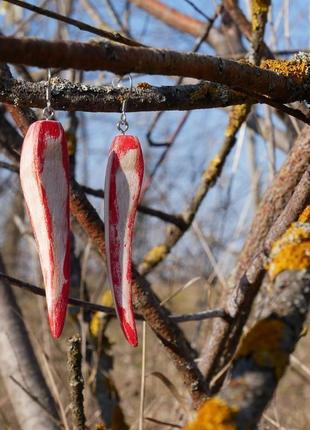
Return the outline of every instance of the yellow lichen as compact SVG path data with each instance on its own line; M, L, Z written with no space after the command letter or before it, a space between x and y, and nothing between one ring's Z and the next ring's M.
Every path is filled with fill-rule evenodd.
M273 279L280 273L285 270L301 270L310 268L310 226L308 222L310 219L310 206L307 206L300 216L297 222L293 223L279 239L274 242L271 251L269 260L266 266L271 279Z
M95 312L90 322L89 328L91 335L95 338L97 338L101 329L102 325L102 322L104 315L102 312ZM110 290L105 290L107 291L104 291L101 297L101 303L102 305L111 307L113 305L113 301L112 294Z
M68 152L70 156L74 155L74 154L76 150L76 137L73 133L69 132L66 132L65 135L66 135L67 143Z
M197 415L194 421L185 426L182 430L236 430L237 428L235 421L235 416L238 411L238 409L230 406L225 403L222 399L215 397L204 402L204 403L198 411Z
M150 265L152 265L162 260L166 254L168 250L167 246L165 245L160 245L153 247L145 256L143 262L143 264Z
M250 110L251 105L245 104L240 104L242 105L237 105L233 107L232 108L229 115L229 122L226 128L225 132L225 136L228 137L234 136L246 118Z
M269 0L253 0L252 3L252 28L253 32L257 31L260 25L260 19L266 20L271 1Z
M283 338L285 330L284 323L283 321L275 319L266 319L258 322L247 334L243 339L236 356L236 361L242 357L251 357L258 366L274 369L276 377L279 379L283 374L288 362L288 355L283 348Z
M302 84L308 76L308 62L298 57L291 60L279 60L267 59L261 62L261 68L272 71L280 75L284 76L289 77L295 81L299 84Z
M204 179L207 181L211 180L214 176L217 170L219 165L222 163L222 159L217 155L218 156L215 156L213 160L211 160L208 166L203 175Z

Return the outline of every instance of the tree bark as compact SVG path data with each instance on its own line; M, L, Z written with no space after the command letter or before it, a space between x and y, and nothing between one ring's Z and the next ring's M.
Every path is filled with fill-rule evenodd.
M178 76L189 77L211 81L226 85L233 89L252 95L265 95L277 102L290 102L298 100L309 100L308 81L309 81L308 70L309 58L305 55L296 61L267 64L264 69L247 64L212 56L161 49L128 47L124 45L108 42L96 42L84 43L68 41L48 41L40 39L25 38L21 39L0 36L0 62L42 67L54 67L63 69L72 68L84 70L106 70L122 75L135 72L155 75ZM273 66L277 72L272 71ZM265 103L268 98L264 98Z

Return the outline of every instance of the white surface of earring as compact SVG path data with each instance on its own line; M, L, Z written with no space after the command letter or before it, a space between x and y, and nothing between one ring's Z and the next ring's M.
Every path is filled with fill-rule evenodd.
M46 106L43 110L43 117L48 120L53 120L55 116L55 113L51 105L51 70L52 69L48 68L47 73L48 76L46 88Z

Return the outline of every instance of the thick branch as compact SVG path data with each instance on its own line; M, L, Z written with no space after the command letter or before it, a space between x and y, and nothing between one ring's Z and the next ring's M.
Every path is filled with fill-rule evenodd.
M109 42L95 43L84 43L59 41L53 42L37 39L20 39L0 36L0 61L21 64L43 67L50 67L73 68L85 70L107 70L122 75L131 72L165 75L177 75L212 81L226 85L236 90L242 90L254 94L267 95L277 102L302 100L310 98L305 84L308 79L307 68L303 67L304 74L294 78L294 68L288 77L271 71L258 68L245 63L240 63L230 60L192 53L182 53L175 51L130 47Z
M300 338L310 301L310 290L309 257L308 258L307 270L285 270L278 275L271 287L273 300L269 300L266 311L267 316L252 327L243 340L234 360L228 381L218 395L206 401L199 411L195 423L199 424L199 428L206 428L204 424L214 428L229 428L239 430L244 430L256 428L264 410L272 398L273 394L289 363L289 357ZM183 429L187 430L198 428L193 423ZM309 223L305 230L309 233Z
M307 169L310 159L310 139L309 130L307 126L300 135L290 153L285 163L281 168L271 186L267 189L255 219L245 247L237 266L235 276L229 281L232 287L226 300L226 309L232 318L232 322L220 322L213 325L212 332L206 344L203 355L203 365L207 374L207 380L210 381L219 370L227 363L234 353L240 337L242 329L251 309L251 306L261 284L265 271L264 266L265 254L271 243L293 220L297 218L301 210L308 201L310 190L309 173Z
M222 107L243 103L247 98L243 95L218 84L205 82L197 85L167 86L157 87L141 82L131 91L126 108L127 112L137 111L186 110ZM100 112L120 112L122 100L129 96L129 90L110 86L98 86L73 83L58 79L53 79L51 92L52 102L54 110ZM8 79L0 79L0 101L20 106L42 108L46 107L46 82L33 82Z

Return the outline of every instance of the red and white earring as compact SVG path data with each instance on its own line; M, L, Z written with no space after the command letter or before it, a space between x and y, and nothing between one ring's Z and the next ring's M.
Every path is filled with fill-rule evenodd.
M57 339L61 334L64 324L68 300L70 277L70 246L69 239L70 235L69 212L69 162L66 138L62 125L54 117L54 112L51 106L51 74L49 69L46 95L47 105L43 112L44 119L34 122L29 128L23 143L20 164L20 176L22 188L37 246L46 292L49 324L52 336Z
M132 302L131 284L132 280L132 244L135 219L142 185L144 170L144 161L141 146L137 137L132 135L125 135L129 127L126 116L126 105L132 89L132 80L129 74L130 84L129 95L122 103L121 119L117 124L117 128L122 133L114 138L110 148L105 179L105 202L104 206L105 230L105 245L106 249L108 278L113 294L117 315L126 338L132 346L137 346L138 342Z

